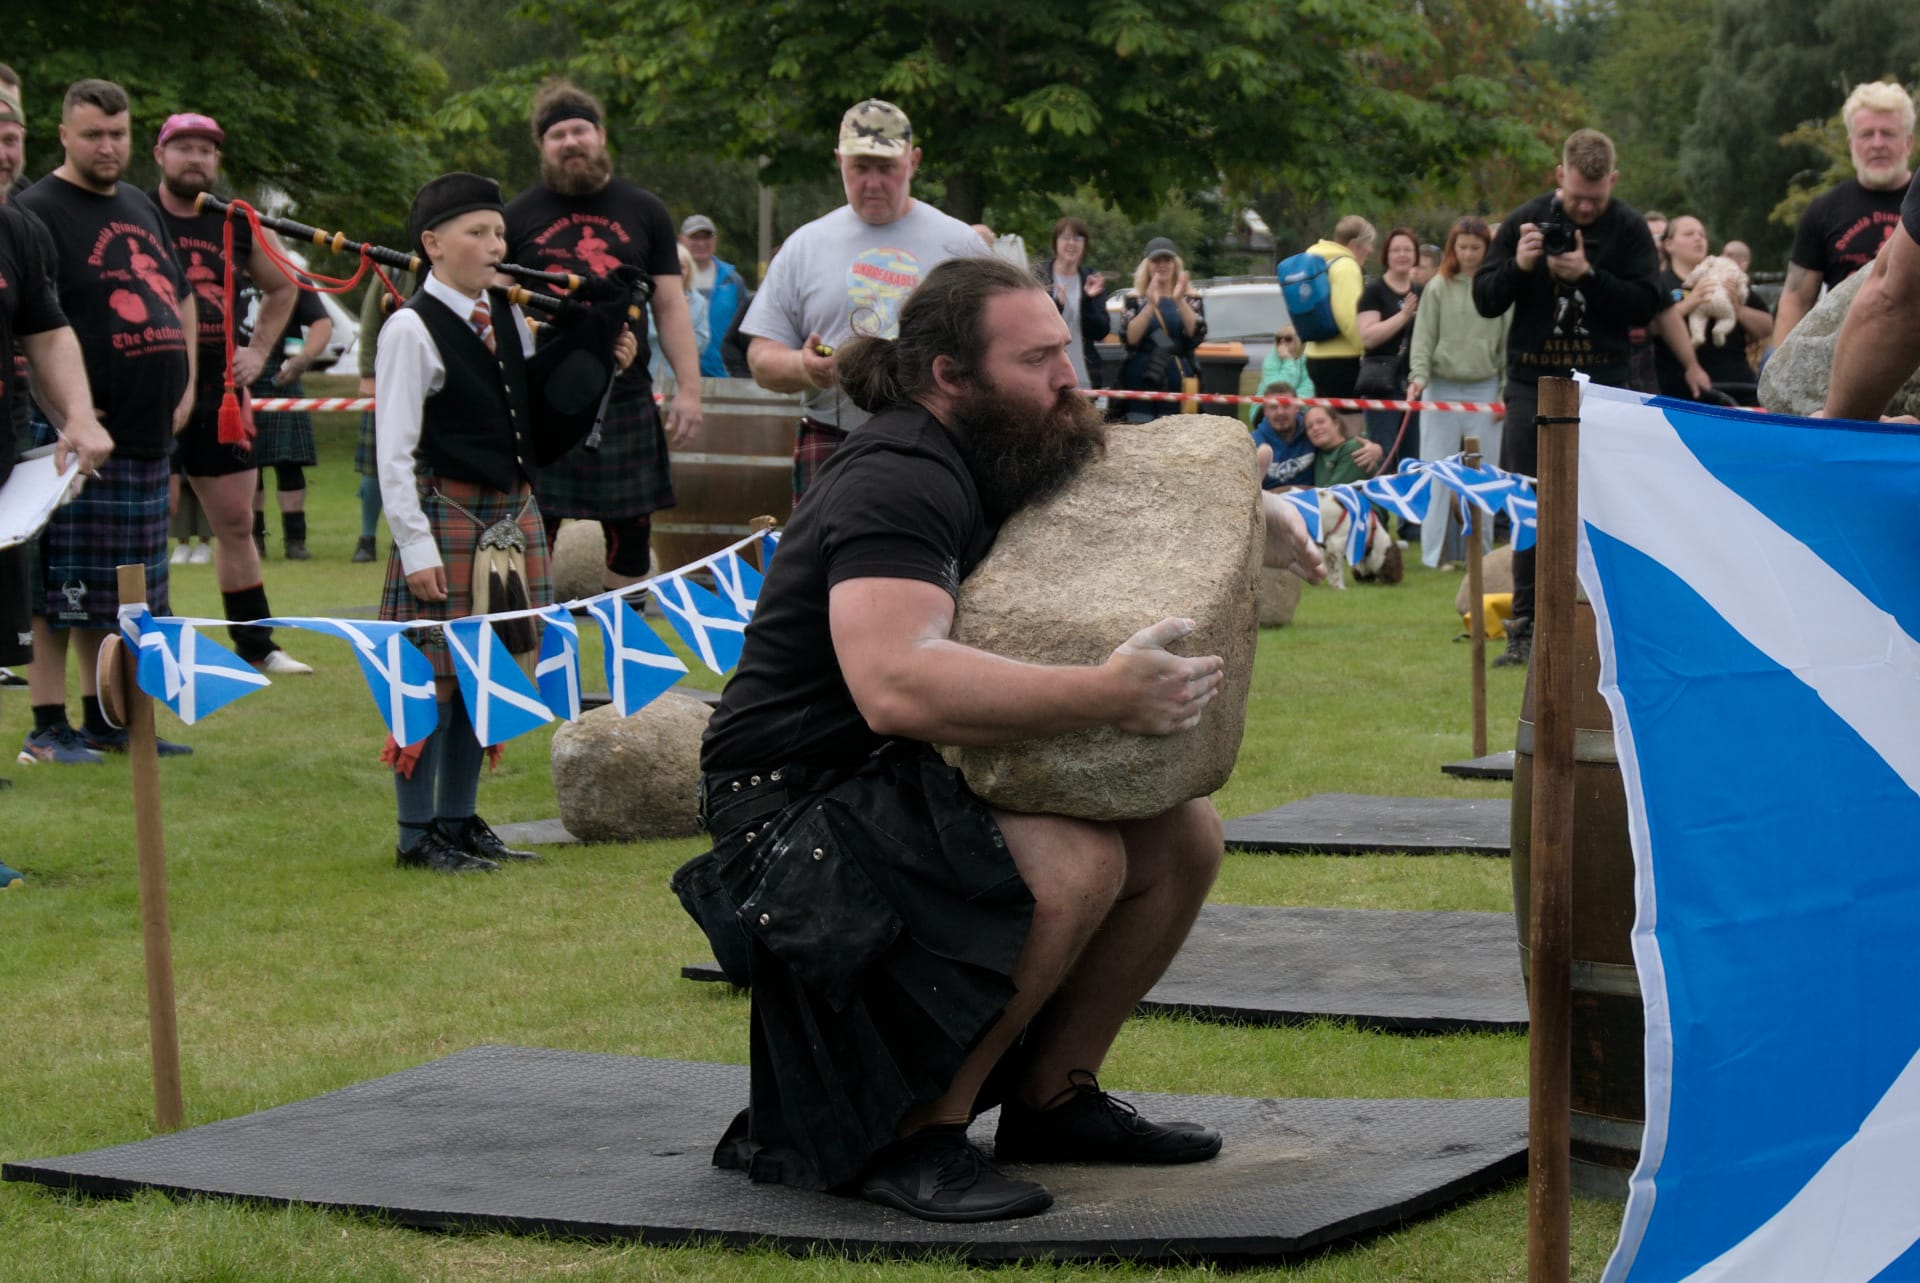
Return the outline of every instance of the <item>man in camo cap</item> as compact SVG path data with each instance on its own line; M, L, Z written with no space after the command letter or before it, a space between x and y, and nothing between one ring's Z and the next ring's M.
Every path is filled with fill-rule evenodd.
M816 470L868 415L845 398L836 382L833 350L857 334L896 337L900 305L928 271L947 258L983 255L988 251L967 225L910 196L911 181L921 159L907 114L891 102L868 98L844 114L835 153L848 203L795 231L777 254L741 328L749 336L748 361L756 382L773 391L806 393L795 449L794 497L797 504Z

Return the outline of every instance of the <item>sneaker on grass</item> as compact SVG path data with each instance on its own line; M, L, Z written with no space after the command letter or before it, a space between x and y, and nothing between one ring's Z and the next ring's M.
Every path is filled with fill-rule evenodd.
M82 729L78 734L82 744L98 753L126 753L130 748L130 733L125 727L105 730ZM164 757L191 755L194 750L189 746L165 740L156 734L157 756Z
M311 666L296 660L282 649L276 648L268 653L264 658L252 662L252 666L260 672L270 675L292 675L311 674L315 671Z
M104 758L100 753L88 747L74 728L64 723L44 730L36 730L27 734L17 760L21 765L52 764L103 764Z

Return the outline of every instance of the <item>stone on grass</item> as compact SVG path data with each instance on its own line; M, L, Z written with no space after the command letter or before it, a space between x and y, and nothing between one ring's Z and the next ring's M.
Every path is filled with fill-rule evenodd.
M1257 633L1255 583L1265 545L1248 433L1239 421L1215 416L1172 416L1145 425L1110 425L1108 450L1055 495L1016 514L1001 530L991 553L962 586L952 635L965 644L1016 659L1047 664L1098 665L1137 631L1167 617L1191 618L1198 627L1169 648L1182 655L1221 655L1226 679L1196 728L1169 737L1146 736L1103 727L1009 745L941 748L980 797L1004 809L1106 820L1150 816L1218 789L1231 774L1241 740Z
M1805 416L1824 407L1834 352L1845 315L1868 273L1862 270L1829 291L1796 326L1767 362L1759 384L1759 400L1771 412ZM1895 415L1920 415L1920 373L1916 373L1897 391L1883 413Z
M1293 619L1305 582L1290 570L1263 566L1259 573L1257 589L1257 612L1258 626L1263 628L1288 626Z
M560 603L595 595L603 590L606 553L606 541L600 522L591 520L569 520L560 527L550 551L554 601Z
M1483 595L1513 592L1512 549L1511 544L1498 547L1484 555L1482 561L1482 587ZM1466 575L1462 573L1461 584L1456 594L1455 611L1463 616L1468 613L1470 600Z
M696 800L701 739L713 709L699 700L668 691L628 718L611 705L594 709L556 730L551 747L552 774L562 822L568 831L586 842L621 842L697 835Z

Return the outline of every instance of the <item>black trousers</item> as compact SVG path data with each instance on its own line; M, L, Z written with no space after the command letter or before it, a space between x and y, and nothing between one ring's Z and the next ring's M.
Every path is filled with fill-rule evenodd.
M1538 461L1537 418L1538 394L1537 385L1509 379L1505 395L1505 414L1499 466L1506 470L1537 477ZM1524 551L1515 551L1512 560L1514 592L1510 620L1530 622L1534 613L1535 579L1535 549L1530 547Z

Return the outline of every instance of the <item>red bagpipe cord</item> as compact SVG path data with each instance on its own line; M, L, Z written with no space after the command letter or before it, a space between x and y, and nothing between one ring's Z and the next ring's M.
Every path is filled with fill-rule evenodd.
M231 211L223 222L224 277L223 325L224 333L225 385L217 417L217 439L222 445L249 446L255 435L255 428L245 391L236 388L234 373L234 246Z

